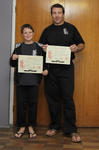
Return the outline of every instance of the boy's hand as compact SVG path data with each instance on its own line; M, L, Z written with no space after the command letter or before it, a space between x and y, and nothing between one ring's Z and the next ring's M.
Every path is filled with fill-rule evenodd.
M16 60L20 57L16 54L13 54L12 59L12 60Z
M46 51L48 44L42 46L44 52L46 52Z
M42 73L42 75L47 76L48 74L48 70L44 70Z

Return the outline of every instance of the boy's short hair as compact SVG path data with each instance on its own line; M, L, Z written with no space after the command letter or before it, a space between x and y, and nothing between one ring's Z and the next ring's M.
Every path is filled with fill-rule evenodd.
M55 8L62 8L63 14L65 13L65 9L64 8L61 4L58 3L51 6L51 16L52 14L52 9Z
M23 33L24 28L28 28L32 30L34 33L34 31L33 27L29 24L24 24L23 26L22 24L21 31L22 35Z

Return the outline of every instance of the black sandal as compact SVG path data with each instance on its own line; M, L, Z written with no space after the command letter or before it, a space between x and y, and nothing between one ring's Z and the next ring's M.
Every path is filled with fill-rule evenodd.
M71 134L72 142L75 143L81 143L82 141L79 135L77 134L79 133L73 133ZM81 140L78 140L78 136L80 139Z
M27 133L29 134L29 138L32 139L32 138L36 138L37 135L35 131L33 133L31 132Z
M56 135L57 131L58 130L53 129L49 129L48 131L47 129L46 136L51 137Z
M20 138L26 133L24 132L18 132L15 134L15 138ZM16 137L16 135L17 135L17 136ZM19 135L20 135L20 136L19 137Z

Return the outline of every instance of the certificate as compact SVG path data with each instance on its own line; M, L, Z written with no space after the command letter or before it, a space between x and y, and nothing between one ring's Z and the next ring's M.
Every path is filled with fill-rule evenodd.
M69 65L70 64L71 56L71 52L70 47L62 46L58 46L48 45L46 53L46 63L59 64L65 64Z
M21 73L42 73L43 67L43 56L37 56L23 55L19 55L18 64L18 72Z

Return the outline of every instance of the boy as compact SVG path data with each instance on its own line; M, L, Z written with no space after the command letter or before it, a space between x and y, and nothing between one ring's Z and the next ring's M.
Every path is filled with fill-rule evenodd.
M33 138L37 136L36 131L35 133L34 127L36 126L37 110L38 92L38 88L40 84L42 77L42 75L41 74L23 73L18 73L18 61L19 55L42 55L42 49L37 43L33 41L34 34L34 30L32 26L28 24L24 24L21 28L21 32L23 36L24 40L24 42L23 42L16 48L15 49L10 59L10 64L11 66L16 68L15 71L16 90L17 106L17 124L20 128L18 132L15 135L16 138L21 138L24 134L26 127L27 123L26 122L26 115L27 105L28 107L28 122L29 138ZM47 75L49 71L45 70L41 73L44 75Z

